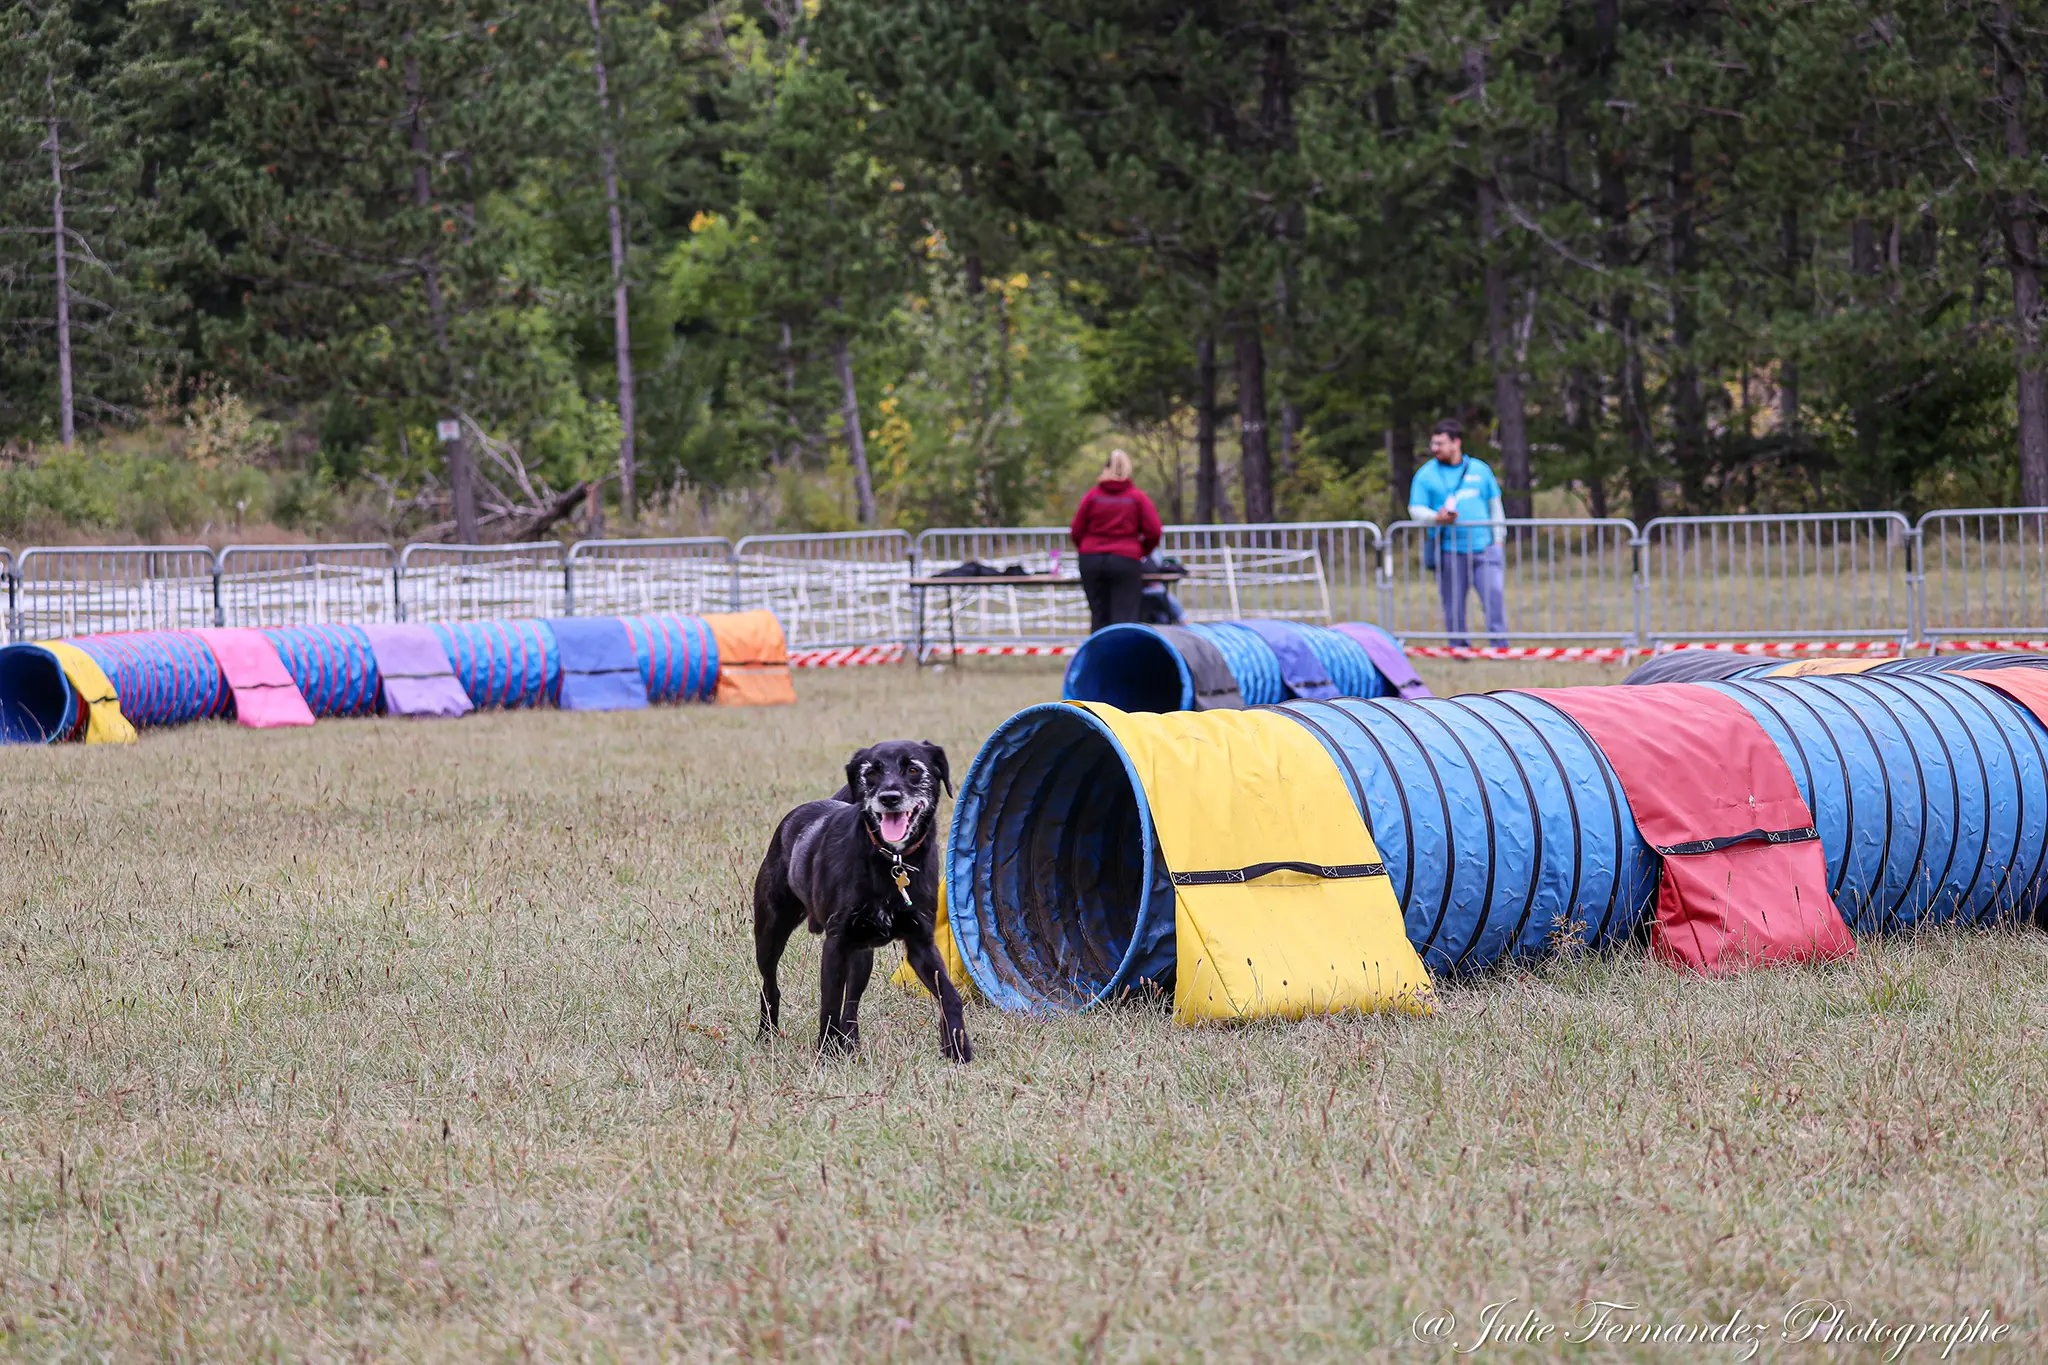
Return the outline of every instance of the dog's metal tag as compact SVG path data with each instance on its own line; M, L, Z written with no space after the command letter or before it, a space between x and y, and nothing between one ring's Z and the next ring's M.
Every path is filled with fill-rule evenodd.
M911 878L905 867L898 865L893 872L893 879L907 906L913 904L908 889Z

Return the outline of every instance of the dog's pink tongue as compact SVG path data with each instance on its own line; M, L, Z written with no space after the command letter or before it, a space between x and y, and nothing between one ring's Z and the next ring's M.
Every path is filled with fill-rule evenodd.
M911 812L882 812L877 819L883 839L891 843L901 842L907 835L911 820Z

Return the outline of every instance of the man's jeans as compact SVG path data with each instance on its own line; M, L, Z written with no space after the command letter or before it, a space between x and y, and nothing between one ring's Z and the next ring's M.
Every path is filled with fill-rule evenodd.
M1503 547L1497 543L1481 551L1469 552L1442 551L1439 555L1437 578L1446 630L1451 634L1448 645L1465 648L1471 642L1465 637L1467 593L1476 590L1484 610L1486 626L1492 646L1507 646L1504 598L1505 555Z

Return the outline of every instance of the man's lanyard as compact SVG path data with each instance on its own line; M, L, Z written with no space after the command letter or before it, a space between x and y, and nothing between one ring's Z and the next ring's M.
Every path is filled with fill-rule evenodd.
M1471 457L1461 463L1461 476L1459 482L1446 494L1445 502L1453 505L1473 484L1474 467Z

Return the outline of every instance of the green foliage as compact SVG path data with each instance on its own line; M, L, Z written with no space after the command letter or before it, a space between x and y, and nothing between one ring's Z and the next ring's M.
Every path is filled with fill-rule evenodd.
M271 523L290 528L318 525L332 511L331 488L314 475L279 469L278 427L255 416L238 394L214 386L177 414L156 413L152 421L134 430L90 439L68 450L55 445L20 449L0 464L0 533L19 536L66 528L103 534L130 534L143 541Z
M900 313L903 343L914 365L875 408L884 419L874 432L884 463L883 484L897 497L903 525L1010 525L1063 519L1054 497L1059 478L1077 457L1088 435L1080 325L1061 300L1051 272L987 280L980 295L971 294L965 274L947 251L935 252L921 289Z
M54 117L82 253L74 324L80 422L108 433L140 420L152 381L189 400L219 375L311 454L273 505L297 509L378 498L392 534L433 523L444 498L435 419L465 411L552 489L609 476L621 442L605 156L617 164L640 484L669 517L837 527L860 515L856 415L882 520L980 523L1061 518L1098 445L1125 444L1166 508L1194 515L1199 343L1214 343L1216 462L1237 515L1263 489L1278 516L1384 516L1395 496L1386 451L1454 412L1481 448L1512 445L1515 412L1544 503L1630 514L2048 499L2048 405L2034 304L2048 137L2048 0L1993 7L1733 4L1269 0L1051 0L836 0L674 9L653 0L599 0L563 0L345 5L284 0L0 0L0 164L0 436L45 441L56 427L47 132ZM11 491L12 505L104 526L105 505L73 496L60 465ZM198 506L161 475L173 520Z
M147 383L172 362L164 325L178 308L157 274L162 262L147 241L163 228L159 206L146 191L147 169L124 134L122 108L110 93L119 68L109 68L93 45L94 35L69 3L0 2L0 199L0 436L51 439L59 433L56 219L60 207L64 224L67 317L75 406L79 423L134 420Z

